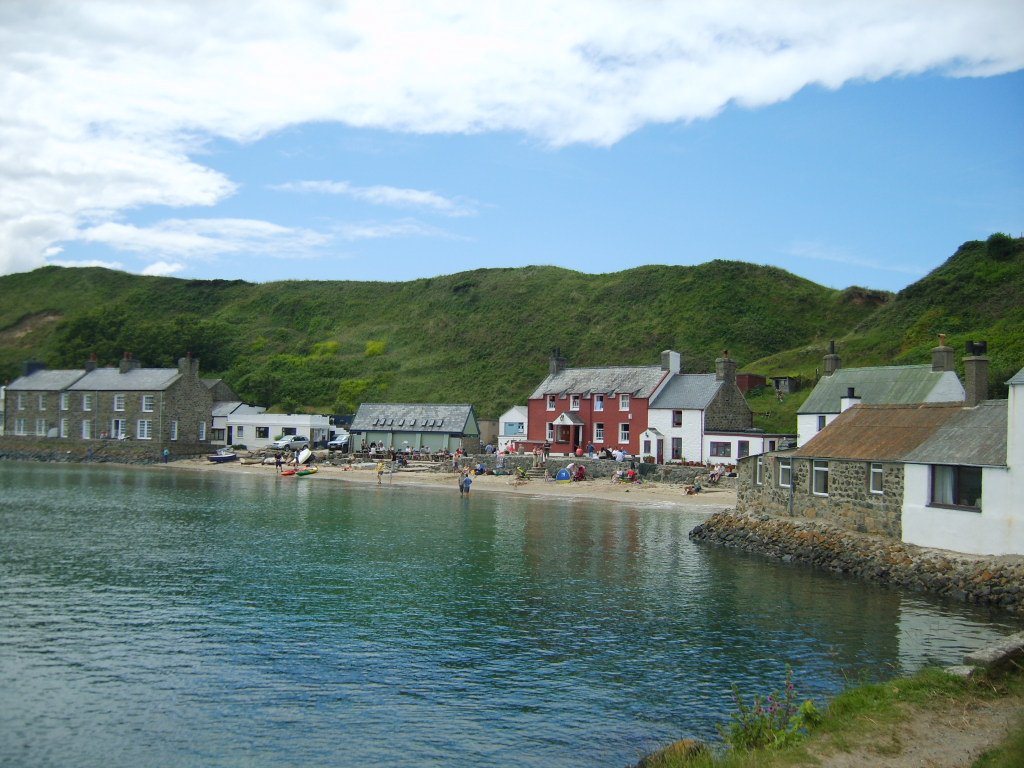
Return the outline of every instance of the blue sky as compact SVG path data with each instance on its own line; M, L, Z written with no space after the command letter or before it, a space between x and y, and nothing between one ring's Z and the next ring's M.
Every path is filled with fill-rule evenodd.
M268 3L245 15L246 3L123 4L116 2L74 9L45 2L0 10L0 274L46 265L104 265L137 273L260 281L291 279L404 280L480 268L550 264L598 274L645 264L696 264L717 258L775 265L822 284L899 290L940 264L964 241L1024 230L1024 5L1010 2L786 3L764 13L764 3L727 2L700 11L686 3L600 1L504 4L449 2Z

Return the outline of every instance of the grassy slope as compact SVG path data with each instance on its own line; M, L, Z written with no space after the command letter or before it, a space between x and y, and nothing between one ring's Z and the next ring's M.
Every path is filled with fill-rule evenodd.
M512 404L522 403L545 374L551 348L559 345L574 366L656 362L661 349L682 351L685 371L712 371L714 358L727 348L743 370L773 375L800 375L812 384L829 339L836 339L845 366L925 362L941 331L958 351L968 338L988 340L993 383L1003 382L1024 363L1024 240L994 236L986 242L966 242L946 263L896 296L854 287L836 292L776 268L716 260L696 267L647 266L610 274L590 275L553 267L488 269L399 283L343 281L291 281L263 284L136 276L107 270L48 268L0 278L0 379L16 377L24 360L34 356L53 366L79 365L92 351L108 364L129 349L147 365L166 365L188 350L200 357L205 375L223 374L245 399L292 409L343 411L369 400L470 402L482 417L496 417ZM789 433L809 388L779 403L770 391L750 399L758 427Z

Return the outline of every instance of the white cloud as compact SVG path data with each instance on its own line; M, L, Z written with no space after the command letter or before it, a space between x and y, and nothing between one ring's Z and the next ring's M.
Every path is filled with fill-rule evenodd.
M186 266L179 262L170 263L165 261L158 261L151 264L142 270L140 274L151 276L167 276L182 271Z
M398 221L399 222L345 224L338 227L337 231L339 239L346 241L385 239L409 237L425 237L449 239L463 239L453 234L441 229L410 220Z
M523 0L517 3L482 3L477 0L357 0L334 4L318 0L145 3L127 0L86 3L39 0L0 6L0 274L42 265L47 248L79 236L107 238L128 247L145 239L172 252L219 251L204 232L129 232L116 223L124 211L142 206L212 206L235 192L233 180L201 164L205 142L214 137L250 142L280 128L315 121L414 132L520 131L551 144L611 144L646 124L711 118L731 102L754 106L776 103L814 82L835 89L848 82L939 70L953 76L994 75L1024 67L1019 31L1024 25L1024 5L1017 0L845 0L774 3L740 0L706 3L617 0ZM466 205L430 192L379 187L353 188L372 203L425 207L452 216Z
M306 192L341 195L377 205L400 207L422 208L447 216L467 216L474 214L474 208L470 203L448 198L431 191L399 188L379 185L366 187L356 186L344 181L309 180L277 185L275 188L285 191Z
M799 258L840 264L859 268L918 276L924 275L926 270L891 261L886 262L863 258L851 255L836 247L817 242L795 242L785 249L785 254Z
M93 260L71 260L47 259L47 265L73 268L96 267L100 267L113 270L123 270L124 266L122 262L91 259Z

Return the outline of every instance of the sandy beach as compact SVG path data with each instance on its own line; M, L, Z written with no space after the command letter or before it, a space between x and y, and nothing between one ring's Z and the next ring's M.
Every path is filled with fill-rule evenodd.
M534 479L516 486L509 476L480 475L473 478L471 493L507 493L530 496L581 498L655 506L676 506L692 511L712 513L735 507L736 491L729 487L713 487L694 495L686 495L681 484L647 482L640 484L615 483L605 478L567 483ZM453 472L438 472L414 466L383 477L384 484L449 490L454 494L459 493ZM273 476L277 472L273 465L232 463L214 464L203 458L177 460L161 467L178 470ZM286 478L290 482L338 482L376 485L377 477L373 466L351 469L319 463L317 475L303 478Z

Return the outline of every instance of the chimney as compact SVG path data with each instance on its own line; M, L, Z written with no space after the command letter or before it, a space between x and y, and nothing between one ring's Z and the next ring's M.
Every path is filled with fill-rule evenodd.
M123 358L119 364L119 371L123 374L129 371L140 367L138 361L133 359L130 352L126 351Z
M728 383L736 384L736 363L729 358L728 350L723 350L722 357L716 359L716 379Z
M179 358L178 363L178 369L180 374L186 376L198 377L199 360L192 357L192 353L188 352L185 357Z
M965 385L965 406L975 406L987 399L988 389L988 370L989 360L986 355L987 349L987 341L967 341L966 346L967 356L963 357Z
M24 362L23 367L23 375L27 377L38 371L47 369L45 363L34 360L29 360Z
M855 390L852 386L847 389L846 395L840 399L840 412L843 412L856 405L861 402L861 398L855 392Z
M671 374L679 374L681 371L681 358L680 353L670 350L666 350L661 353L661 369Z
M560 348L556 347L552 351L552 355L549 361L549 374L552 375L559 373L565 369L567 362L566 358L561 355Z
M831 340L829 344L829 353L824 356L823 365L823 376L830 376L841 367L841 361L839 356L835 350L835 341Z
M939 345L931 350L932 354L932 371L936 372L949 371L954 370L954 352L953 348L946 345L946 338L945 334L939 334Z
M84 368L86 372L91 372L95 370L97 366L97 359L95 353L91 353L89 359L85 363Z

